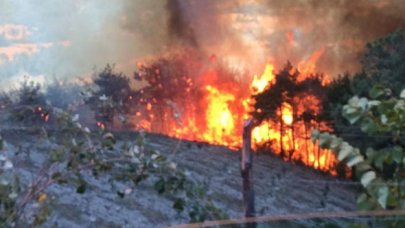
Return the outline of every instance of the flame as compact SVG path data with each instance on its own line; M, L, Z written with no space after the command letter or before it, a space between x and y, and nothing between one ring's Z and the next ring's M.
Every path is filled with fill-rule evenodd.
M293 121L293 116L292 109L291 105L287 103L283 103L281 113L282 111L282 121L287 125L292 125Z
M332 151L320 149L318 145L312 143L310 139L310 135L313 129L310 126L318 125L318 128L326 131L330 130L326 125L313 122L307 123L301 120L294 120L294 112L291 104L284 102L281 107L279 114L285 129L280 129L280 123L272 121L266 121L253 129L252 134L252 138L255 148L270 142L270 146L273 152L278 155L284 153L285 160L294 160L299 161L308 166L325 171L329 171L333 175L337 175L334 167L337 161ZM320 112L320 103L319 99L313 96L305 96L296 101L298 114L303 114L304 111L310 109L316 113ZM300 75L304 77L309 75L319 57L323 52L323 50L313 53L314 58L310 58L306 65L301 64L302 69L306 69L305 73ZM263 82L257 86L259 80L255 76L252 83L252 93L255 94L262 92L266 87ZM273 73L269 73L269 69L274 69L274 66L268 64L261 78L272 79L266 82L265 85L273 83L274 77ZM301 80L306 79L302 77Z
M231 112L229 106L229 102L235 100L235 96L229 93L224 92L220 92L217 88L210 86L206 86L207 93L207 103L208 105L206 113L206 118L207 126L206 130L203 135L203 138L209 142L212 142L218 144L222 144L227 146L232 145L235 139L234 135L235 127L235 122L234 117Z
M268 84L274 80L274 73L273 75L274 69L274 65L271 64L267 64L263 73L259 78L257 75L254 75L253 80L251 84L252 91L254 94L262 92L266 88Z
M190 77L182 76L174 80L175 84L183 80L185 86L183 95L165 100L164 104L159 104L154 97L152 101L146 97L141 97L139 101L145 105L145 112L138 111L134 113L134 121L137 127L147 130L185 139L203 141L233 148L242 146L242 129L243 121L248 118L251 111L253 102L251 96L262 92L276 81L274 65L270 63L265 66L263 73L259 76L254 75L250 84L245 87L236 81L221 80L222 74L214 69L206 70L194 80ZM270 148L273 153L282 155L285 160L298 161L314 168L336 174L335 169L336 159L331 151L320 149L317 144L313 144L310 138L311 131L316 127L322 130L331 130L323 123L318 123L313 120L307 122L294 116L301 116L308 110L317 115L320 111L320 99L309 95L299 97L290 104L286 102L282 104L279 110L280 121L268 120L255 127L252 131L252 139L255 150L263 146ZM297 80L303 80L315 70L317 61L324 52L323 48L314 52L308 60L299 63L300 78ZM164 87L161 83L156 83L157 89L171 89ZM144 95L144 91L140 90L141 95ZM157 69L155 74L161 74Z

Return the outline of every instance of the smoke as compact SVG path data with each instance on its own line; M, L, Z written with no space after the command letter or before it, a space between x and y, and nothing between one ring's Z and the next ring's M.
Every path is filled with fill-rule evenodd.
M188 12L184 10L179 0L168 0L167 9L169 13L168 22L168 30L169 34L173 40L178 41L176 40L183 41L187 44L185 45L190 45L197 48L198 46L196 37L193 29L188 22L189 22L187 15L184 13Z
M173 0L167 2L167 9L168 15L163 15L166 19L167 34L166 45L171 46L177 43L194 46L208 55L214 54L227 60L231 65L244 67L254 71L261 69L264 63L270 60L280 67L288 60L292 61L295 65L310 58L312 53L324 49L326 50L319 60L317 70L333 76L347 71L354 72L360 70L359 58L366 43L378 37L383 36L405 25L405 4L400 0L386 0L382 1L362 0L357 1L343 0L338 1L296 0L279 1L275 0L253 0L249 1L235 0L220 1L210 0L201 1L197 0Z
M0 25L12 24L28 30L20 39L8 40L0 35L0 45L5 51L16 45L53 43L52 47L39 49L34 54L13 56L12 60L4 61L4 56L0 56L0 80L27 73L33 75L43 75L47 77L70 78L91 74L93 67L101 68L108 63L115 63L118 69L130 76L135 69L137 61L149 56L155 56L183 46L191 47L206 56L214 55L228 62L232 67L245 69L258 74L267 61L272 61L280 68L288 59L295 65L310 58L311 54L324 48L324 54L319 58L317 70L333 76L346 71L352 72L360 70L359 59L366 42L394 31L397 28L405 26L405 5L402 0L357 0L322 1L312 0L203 0L167 0L161 1L139 0L74 0L70 1L54 0L0 0L2 15ZM70 45L57 45L65 42Z
M292 55L295 56L309 52L320 47L325 47L326 51L320 60L320 70L333 74L342 73L347 70L352 72L361 69L358 64L360 56L363 50L365 43L394 31L398 28L405 26L405 16L403 13L405 9L405 5L403 1L399 0L390 0L378 1L364 0L352 1L348 0L332 1L318 1L314 0L302 1L295 1L291 0L283 1L266 0L262 1L269 9L269 14L277 20L276 25L276 31L297 31L296 38L299 43L298 47L294 48Z

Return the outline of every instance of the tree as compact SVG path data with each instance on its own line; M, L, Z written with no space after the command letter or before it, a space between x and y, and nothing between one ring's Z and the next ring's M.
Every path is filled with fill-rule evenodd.
M45 96L52 106L63 109L67 109L69 105L70 105L77 101L80 97L80 93L81 93L83 88L81 86L66 82L54 80L52 84L48 85L46 88Z
M404 134L405 130L405 89L401 92L399 97L393 96L391 90L377 85L370 92L371 99L355 96L350 99L347 104L343 106L343 116L352 124L359 124L363 133L371 136L376 139L381 138L387 139L385 145L378 147L380 148L370 147L365 150L360 150L352 146L341 138L327 133L319 133L319 131L314 131L312 136L314 140L319 141L320 147L331 149L335 151L338 159L354 169L355 175L364 187L364 191L359 197L357 202L360 208L364 210L377 209L405 209L405 196L404 192L405 188L405 138Z
M195 98L199 96L199 91L195 89L194 82L189 71L190 67L185 60L188 59L191 63L191 60L185 56L185 53L180 53L180 55L172 55L169 57L162 57L148 64L139 64L138 70L134 75L135 80L147 85L138 91L137 99L138 97L140 101L137 107L138 111L144 115L143 118L154 124L152 127L154 131L166 132L171 130L168 121L180 117L181 112L180 107L183 109L187 109L190 105L194 105ZM153 121L153 119L157 119L159 121Z
M47 102L44 94L41 90L40 84L36 84L33 82L26 81L21 83L21 88L16 91L17 100L12 105L12 109L11 118L18 121L29 124L38 123L45 121L48 121L49 115L51 108Z
M294 96L294 92L297 85L296 81L297 81L298 72L291 73L293 69L292 65L288 61L286 65L279 73L275 74L275 83L270 85L267 89L260 93L253 96L255 101L254 106L254 111L251 113L254 119L255 119L260 123L266 120L277 120L279 126L280 136L279 145L282 156L286 155L284 149L284 143L282 139L285 126L283 118L283 107L286 103L291 104Z
M399 95L405 84L405 78L402 76L405 75L405 31L400 29L395 32L371 42L366 45L366 50L363 57L362 62L364 70L374 83L375 84L377 83L391 89L394 94Z
M258 123L265 121L272 121L277 123L280 133L278 141L281 155L292 160L296 151L296 140L301 137L307 144L309 131L318 120L318 106L316 103L323 95L325 91L322 81L322 75L310 75L305 78L301 77L301 73L294 69L292 65L288 62L284 68L276 74L274 83L269 85L263 92L253 96L255 101L254 110L251 114ZM306 144L305 148L306 152L307 164L309 156L309 146ZM287 136L289 141L284 140ZM298 160L303 158L294 157Z
M374 85L379 84L391 89L392 93L398 95L405 86L405 80L403 76L405 73L405 34L403 29L371 42L366 45L362 60L362 71L352 75L346 74L335 79L326 87L326 95L323 100L323 111L321 117L330 123L335 133L353 145L365 151L372 141L372 146L384 145L386 140L378 139L370 141L368 135L362 134L360 128L356 125L351 125L341 114L342 107L345 105L348 99L354 96L358 96L362 97L367 96Z
M129 79L122 73L118 73L114 71L114 66L108 65L100 72L94 80L94 82L97 87L97 91L93 93L93 95L88 101L95 112L95 119L100 122L104 125L109 124L113 124L114 120L114 116L117 114L125 114L129 112L131 108L133 91L132 90L129 83Z

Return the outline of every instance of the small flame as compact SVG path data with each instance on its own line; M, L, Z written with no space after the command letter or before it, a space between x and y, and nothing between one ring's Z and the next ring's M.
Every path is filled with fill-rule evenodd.
M270 83L274 80L274 65L271 64L267 64L263 73L259 78L257 75L254 75L253 80L251 84L251 88L252 88L254 93L259 93L265 90L265 89L268 85Z
M101 122L97 122L96 124L100 129L104 130L105 128L105 124Z
M283 103L282 108L282 118L283 122L287 125L292 125L293 121L293 114L291 105L287 103Z

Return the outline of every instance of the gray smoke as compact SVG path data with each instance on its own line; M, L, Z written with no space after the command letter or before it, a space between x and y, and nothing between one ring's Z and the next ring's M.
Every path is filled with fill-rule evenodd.
M349 0L329 1L307 0L165 0L158 1L144 0L74 0L70 1L54 0L14 0L0 0L2 15L0 25L9 23L26 25L31 29L32 35L16 43L55 43L66 40L70 42L70 47L63 48L58 45L40 50L31 56L19 55L12 61L0 65L0 78L2 82L12 76L24 73L46 77L71 78L91 74L93 67L101 68L108 63L116 63L118 68L130 76L136 68L136 62L146 57L157 56L184 46L192 47L207 56L214 55L229 62L232 66L245 68L253 73L260 73L266 61L272 61L280 68L288 59L295 65L306 59L314 52L324 47L325 51L318 63L318 70L333 76L346 71L356 71L360 69L359 59L366 42L405 26L405 0ZM17 44L0 38L0 47Z

